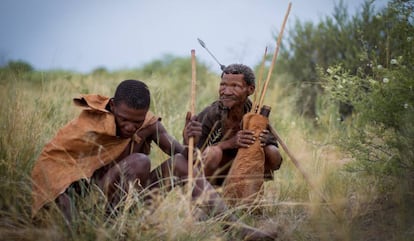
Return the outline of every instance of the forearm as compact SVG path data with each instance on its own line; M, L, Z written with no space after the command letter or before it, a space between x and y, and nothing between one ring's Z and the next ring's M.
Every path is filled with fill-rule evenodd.
M161 150L168 155L173 155L178 153L182 153L184 149L184 146L174 138L172 136L168 135L169 134L165 132L161 134L158 139L154 139L154 142L158 144Z
M229 140L225 140L227 141L223 141L216 144L216 146L220 148L221 150L225 150L234 148L231 141Z
M175 154L179 153L183 153L187 148L183 145L177 141L175 139L172 143L172 147L171 145L172 148L171 153Z

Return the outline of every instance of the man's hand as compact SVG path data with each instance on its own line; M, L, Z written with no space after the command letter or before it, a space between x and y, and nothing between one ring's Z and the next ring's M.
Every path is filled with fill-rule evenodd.
M187 112L184 130L183 131L183 135L184 145L188 145L189 139L190 137L194 137L194 142L195 144L198 143L200 137L202 132L202 124L196 120L196 117L198 116L191 116L191 112Z
M222 148L224 149L229 148L227 149L238 148L247 148L251 145L256 141L256 137L254 136L254 132L250 130L239 130L236 135L229 139L227 143L226 148ZM277 145L277 143L276 138L268 131L270 130L264 129L259 135L259 139L262 147L273 144L273 145Z
M255 142L256 138L254 135L254 132L250 130L239 130L233 139L234 143L234 148L247 148Z
M277 142L275 137L268 131L270 130L265 129L259 134L259 138L262 147L273 144L276 145Z

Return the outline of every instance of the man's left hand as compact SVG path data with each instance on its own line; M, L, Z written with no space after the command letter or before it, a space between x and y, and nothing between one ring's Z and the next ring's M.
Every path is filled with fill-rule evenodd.
M276 138L268 131L270 130L264 129L259 135L259 137L261 144L262 147L273 144L277 143Z

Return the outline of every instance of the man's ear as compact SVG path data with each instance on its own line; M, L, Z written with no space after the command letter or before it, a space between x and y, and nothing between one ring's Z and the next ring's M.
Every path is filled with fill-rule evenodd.
M111 111L113 114L115 104L114 101L114 100L112 97L109 101L110 112Z
M253 94L255 90L255 85L251 85L249 86L248 87L248 94L249 96Z

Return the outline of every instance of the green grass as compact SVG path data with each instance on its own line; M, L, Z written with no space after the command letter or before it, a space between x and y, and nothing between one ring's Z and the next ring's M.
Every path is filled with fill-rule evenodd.
M52 204L48 210L43 210L36 219L32 220L30 212L31 200L30 171L43 146L61 126L76 116L79 110L72 106L72 98L82 93L98 93L110 96L119 82L130 78L141 79L148 84L153 98L151 110L162 117L162 121L171 134L180 141L186 113L189 109L190 84L191 76L190 71L168 74L161 72L146 73L140 70L127 70L110 73L97 73L86 75L62 72L35 72L22 74L2 73L0 81L1 110L0 125L0 239L5 240L221 240L235 238L235 233L224 233L221 228L223 217L210 218L201 222L194 220L188 208L190 204L183 188L176 188L165 196L159 196L150 203L143 201L143 194L133 190L121 204L120 215L104 218L105 199L99 189L94 189L85 198L77 197L77 217L70 227L65 224L61 215ZM286 94L286 89L275 80L267 92L265 103L272 107L270 121L308 175L316 188L311 187L283 150L284 163L276 173L274 181L265 182L265 193L260 207L261 213L243 213L237 208L230 209L228 213L237 213L244 222L253 226L271 230L277 230L280 234L279 240L407 240L413 236L413 215L412 200L407 200L405 195L410 185L396 185L400 180L385 180L359 172L349 172L345 167L355 160L332 143L340 130L332 105L321 102L325 106L316 127L313 122L294 115L293 110L294 97ZM197 79L197 112L217 97L219 76L208 72L202 72L203 79ZM151 156L154 168L167 157L154 147ZM327 203L323 202L319 193L325 196Z

